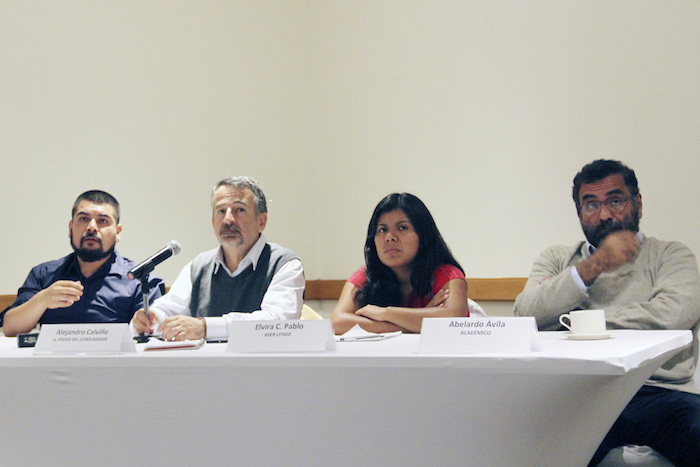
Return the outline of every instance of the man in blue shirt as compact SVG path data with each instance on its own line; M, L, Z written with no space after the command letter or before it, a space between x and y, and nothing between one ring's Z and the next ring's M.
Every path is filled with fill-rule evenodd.
M6 336L12 336L32 330L37 324L110 322L115 323L128 323L135 312L143 307L141 282L129 279L127 274L136 264L120 255L115 249L122 230L119 204L113 196L103 191L91 190L80 195L73 205L72 218L69 224L69 239L74 252L63 258L41 264L33 268L18 293L16 301L5 311L3 331ZM165 292L162 279L152 278L149 282L151 300L159 297Z

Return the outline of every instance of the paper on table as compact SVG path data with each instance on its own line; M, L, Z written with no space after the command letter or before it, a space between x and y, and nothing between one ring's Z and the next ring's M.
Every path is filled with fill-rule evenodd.
M155 338L151 338L144 348L144 351L161 350L176 350L199 349L204 343L205 339L194 340L172 341L163 341Z
M372 333L364 330L358 325L355 326L342 335L336 337L336 341L344 342L357 341L375 341L397 336L402 335L401 331L390 332L386 333Z

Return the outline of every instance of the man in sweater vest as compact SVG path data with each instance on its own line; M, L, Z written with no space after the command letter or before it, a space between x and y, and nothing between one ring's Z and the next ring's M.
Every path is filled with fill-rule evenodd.
M597 160L585 166L574 179L573 196L583 231L587 240L572 247L553 247L545 250L535 262L523 292L516 299L514 311L517 316L535 316L540 330L560 330L559 316L575 309L604 309L608 329L693 330L693 345L672 358L661 367L633 398L613 426L589 464L597 465L612 448L629 444L650 446L668 458L677 466L697 466L700 459L700 396L692 380L698 348L697 334L700 318L700 282L695 256L685 245L677 242L667 242L644 236L639 230L639 222L642 216L642 201L634 171L617 161Z
M212 224L220 246L213 250L202 253L184 267L168 293L153 303L148 318L141 309L135 314L131 324L136 334L149 334L157 330L167 340L201 339L223 340L228 338L228 324L236 320L263 320L298 319L301 312L305 282L302 263L295 253L278 245L267 242L262 234L267 222L267 205L263 190L256 181L248 177L229 177L218 182L211 193Z

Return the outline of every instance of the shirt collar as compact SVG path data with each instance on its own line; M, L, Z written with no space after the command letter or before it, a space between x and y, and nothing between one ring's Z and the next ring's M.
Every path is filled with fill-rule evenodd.
M597 248L593 246L590 242L586 241L585 243L586 249L587 252L592 255L596 250ZM644 234L640 231L639 230L635 236L637 240L638 245L641 245L645 238Z
M234 277L238 275L251 264L254 271L256 268L264 248L267 243L265 238L261 233L259 238L239 264L235 271L231 272L226 265L224 259L223 246L220 246L215 257L215 262L214 273L217 273L220 267L223 267L224 269L229 275Z
M115 275L121 278L125 275L124 269L121 265L122 262L119 253L115 250L109 259L93 274L88 279L100 277L105 277L108 275ZM72 260L69 269L70 270L79 275L84 277L80 268L80 264L79 264L77 255L74 251L72 254Z

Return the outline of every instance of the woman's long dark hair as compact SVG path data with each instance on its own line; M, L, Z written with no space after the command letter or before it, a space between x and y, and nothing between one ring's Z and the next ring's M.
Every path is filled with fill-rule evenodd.
M411 286L418 296L428 295L432 287L432 276L435 269L442 264L450 264L464 271L452 254L437 228L434 219L425 205L418 197L408 193L392 193L381 200L375 209L369 224L364 250L366 265L366 283L357 293L355 299L356 305L360 307L370 304L381 306L404 306L397 276L391 269L380 261L376 250L375 239L379 219L382 214L398 209L404 212L413 226L419 238L418 252L411 266Z

